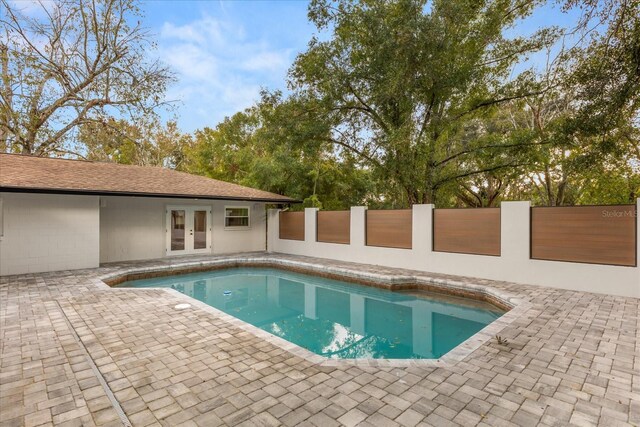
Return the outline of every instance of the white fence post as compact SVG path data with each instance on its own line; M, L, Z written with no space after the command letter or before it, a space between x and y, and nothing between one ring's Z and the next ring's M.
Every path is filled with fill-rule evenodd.
M509 268L513 268L517 269L518 264L522 265L527 263L530 257L530 201L510 201L501 203L501 257L509 263Z
M280 209L269 209L267 213L267 248L267 252L278 252L279 227L279 217Z
M367 207L361 206L351 207L350 224L350 246L353 251L361 250L366 244L366 221L365 216Z
M316 243L317 231L317 208L305 208L304 214L305 216L305 225L304 223L305 231L305 243L313 245Z
M412 250L416 253L420 254L421 258L431 256L432 248L432 232L433 210L433 204L420 204L412 206ZM424 262L428 261L424 258Z

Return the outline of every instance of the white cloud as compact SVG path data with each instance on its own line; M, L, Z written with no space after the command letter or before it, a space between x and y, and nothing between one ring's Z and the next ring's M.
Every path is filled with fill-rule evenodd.
M164 61L168 63L180 76L181 80L185 83L192 81L205 81L217 74L218 70L216 57L210 55L205 51L193 45L186 44L182 45L171 46L163 50L162 54Z
M184 25L176 25L166 21L160 30L159 51L162 59L178 73L178 83L170 89L167 95L167 99L183 101L180 112L185 130L192 130L196 127L214 126L225 117L250 106L259 99L260 87L280 86L284 80L287 70L293 59L293 50L274 47L264 40L252 37L242 25L220 20L210 16L202 16L201 18Z
M272 52L266 51L255 55L245 60L242 65L242 69L254 71L265 70L277 71L285 69L289 66L289 51L285 56L279 52Z
M11 8L20 12L20 13L29 17L35 18L44 16L46 10L51 10L55 6L55 2L52 0L44 0L40 1L36 0L14 0L8 2Z

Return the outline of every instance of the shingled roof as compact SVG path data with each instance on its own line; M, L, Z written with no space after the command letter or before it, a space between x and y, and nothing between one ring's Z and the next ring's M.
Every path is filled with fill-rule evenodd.
M149 167L100 162L47 158L10 154L0 154L0 191L70 194L117 195L156 197L187 198L259 201L274 203L291 203L296 201L288 197L252 188L160 167Z

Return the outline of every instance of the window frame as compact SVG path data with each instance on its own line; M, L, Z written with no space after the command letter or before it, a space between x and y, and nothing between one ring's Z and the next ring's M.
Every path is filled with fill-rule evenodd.
M224 226L225 230L246 230L251 228L251 206L246 206L231 205L227 206L224 206ZM227 218L246 218L247 218L248 225L239 225L233 226L227 225ZM227 209L246 209L248 215L236 216L227 216Z

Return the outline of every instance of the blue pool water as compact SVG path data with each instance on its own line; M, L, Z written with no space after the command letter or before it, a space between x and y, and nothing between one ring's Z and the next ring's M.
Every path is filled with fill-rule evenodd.
M120 287L157 287L172 288L286 340L328 358L352 359L356 358L427 359L440 357L502 315L501 311L491 305L470 300L450 298L427 294L427 296L390 291L274 269L240 268L124 282Z

